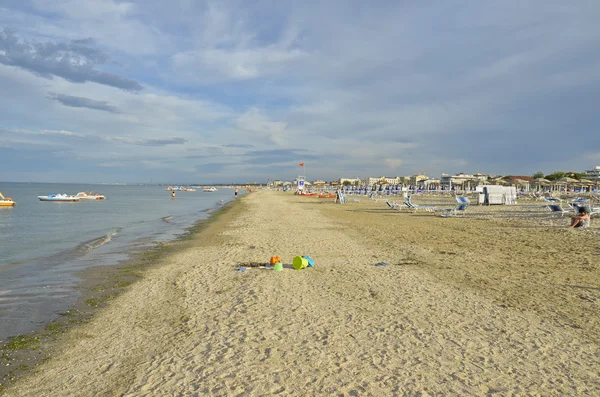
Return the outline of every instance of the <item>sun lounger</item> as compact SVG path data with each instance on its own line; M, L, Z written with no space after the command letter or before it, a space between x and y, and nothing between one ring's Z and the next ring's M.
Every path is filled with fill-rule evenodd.
M386 205L391 209L396 210L400 210L404 208L408 208L406 205L397 203L394 201L392 201L386 200Z
M573 208L569 208L567 209L563 208L561 204L547 204L546 206L551 212L555 214L559 214L562 216L566 213L575 213L574 209Z
M571 207L575 213L579 213L580 208L584 208L586 209L586 213L590 215L590 217L594 215L596 215L600 213L600 208L596 207L593 207L585 202L581 203L577 203L573 202L575 203L570 204Z
M405 205L410 209L414 211L417 211L422 210L428 212L434 212L437 208L433 206L427 206L414 204L411 200L411 196L408 196L404 204Z
M447 208L440 211L445 212L440 215L444 217L456 216L460 214L464 214L469 206L470 205L470 201L468 197L456 197L457 203L456 207L452 208Z

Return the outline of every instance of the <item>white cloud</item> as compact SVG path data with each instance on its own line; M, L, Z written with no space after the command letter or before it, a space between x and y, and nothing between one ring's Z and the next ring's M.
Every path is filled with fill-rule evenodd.
M306 53L297 49L283 50L272 48L260 48L258 49L227 50L221 49L209 49L176 54L173 58L173 65L176 72L183 73L186 79L206 83L229 79L240 80L251 79L281 73L289 63L306 55Z
M237 118L236 125L239 129L256 133L260 137L266 138L271 142L277 145L285 146L286 142L284 134L287 124L284 122L278 122L269 120L258 108L251 108Z
M600 146L597 130L600 120L593 106L600 98L600 59L598 46L600 7L593 2L577 7L540 1L524 2L477 3L465 8L455 3L416 3L312 2L288 3L231 1L177 2L177 6L153 0L120 2L115 0L91 1L34 1L34 8L5 6L0 12L0 23L21 31L26 39L56 43L91 37L114 63L102 64L102 71L140 82L146 88L137 95L94 83L76 84L62 79L46 80L0 64L0 105L3 127L33 131L75 131L83 137L55 134L20 135L20 144L40 142L70 147L82 161L110 164L127 164L130 170L153 168L170 176L203 168L224 179L256 173L285 179L284 165L293 165L299 152L311 157L307 164L316 177L333 178L343 174L358 175L426 171L432 175L443 171L524 172L548 166L548 152L557 164L572 164L572 169L588 167L595 154L569 159L551 143L571 132L585 138L591 148ZM305 150L280 157L276 169L258 156L248 172L235 160L247 152Z

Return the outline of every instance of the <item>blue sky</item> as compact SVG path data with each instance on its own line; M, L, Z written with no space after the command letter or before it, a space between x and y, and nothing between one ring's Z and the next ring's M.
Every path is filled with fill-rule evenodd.
M535 172L580 171L600 164L600 111L600 2L530 1L320 1L72 0L0 0L0 181L211 183L291 179L299 173L298 163L305 162L307 179L407 175L422 171L437 178L441 172L456 173L531 174Z

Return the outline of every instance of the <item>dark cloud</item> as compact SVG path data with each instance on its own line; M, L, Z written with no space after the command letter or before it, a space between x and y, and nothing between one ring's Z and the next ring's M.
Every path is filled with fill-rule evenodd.
M224 146L222 147L235 148L253 148L254 146L255 145L247 144L226 144L221 146Z
M138 92L144 88L136 81L122 77L118 75L97 70L96 66L108 63L108 57L101 51L92 47L94 43L92 39L74 40L67 43L60 43L48 42L42 43L20 39L7 29L6 29L0 33L0 63L25 69L46 78L57 76L76 83L93 82L118 88L127 91Z
M144 146L158 146L175 145L179 145L187 143L187 139L175 137L177 138L163 139L147 139L136 141L135 140L134 144Z
M66 106L80 108L87 108L91 109L104 111L112 113L120 113L119 109L109 104L105 101L98 101L82 97L73 96L61 94L50 93L49 98L57 101Z

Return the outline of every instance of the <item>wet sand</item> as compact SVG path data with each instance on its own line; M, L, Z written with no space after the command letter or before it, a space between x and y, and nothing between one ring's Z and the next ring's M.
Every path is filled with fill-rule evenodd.
M172 395L258 396L263 395L358 395L369 396L406 395L600 395L600 236L596 218L588 230L567 230L568 219L553 216L534 203L529 206L471 207L464 216L444 218L429 213L397 211L387 208L384 202L365 199L343 205L333 205L333 200L299 197L283 192L257 192L241 199L232 209L195 236L194 243L162 260L89 322L70 331L53 357L7 391L7 396ZM316 268L298 271L287 268L281 273L263 269L234 270L241 263L266 262L271 255L280 255L288 265L295 255L309 255L316 261ZM389 266L374 266L383 261Z

